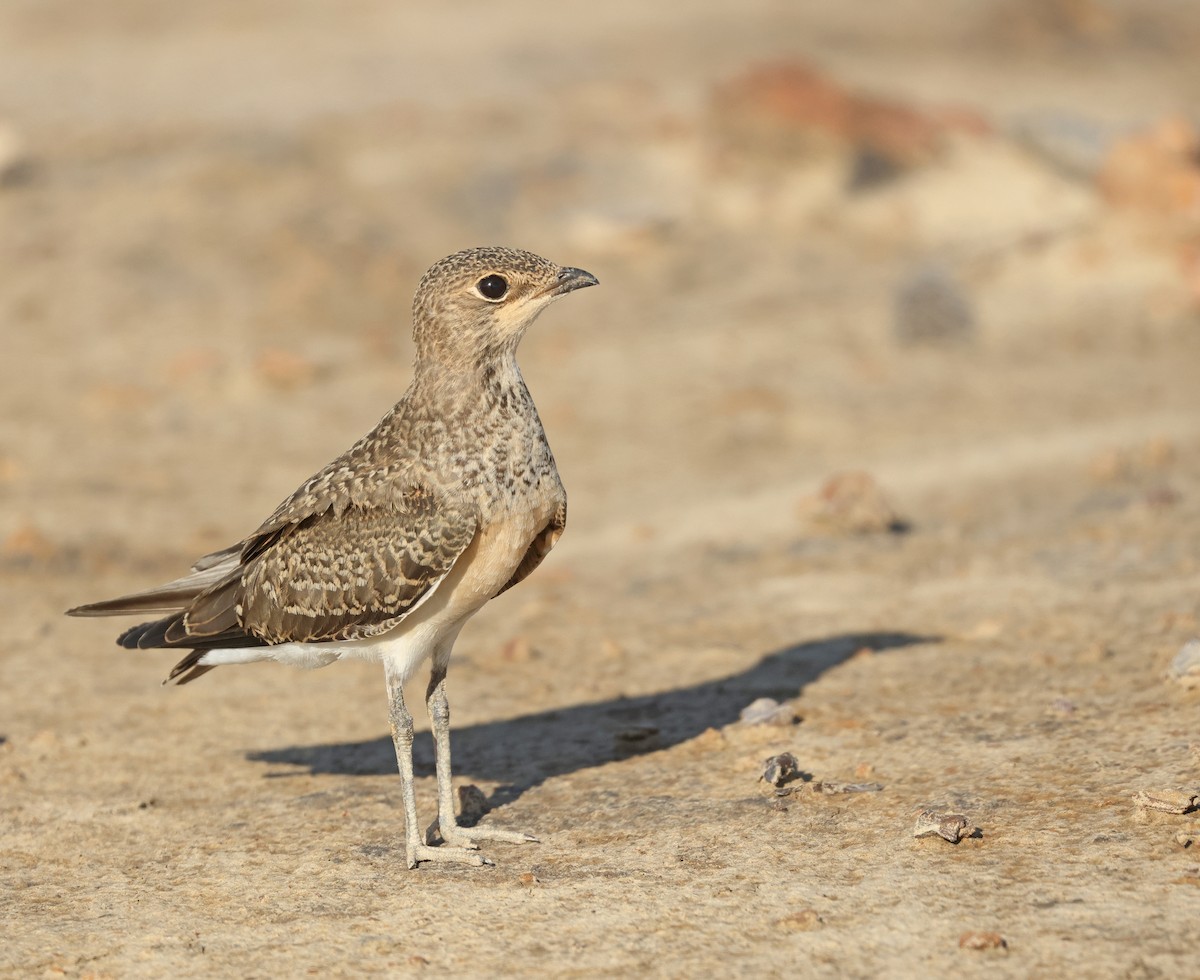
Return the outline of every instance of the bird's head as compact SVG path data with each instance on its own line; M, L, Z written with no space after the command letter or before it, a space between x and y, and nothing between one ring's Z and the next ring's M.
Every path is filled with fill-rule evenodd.
M484 363L515 349L526 329L549 304L571 291L598 283L594 275L577 268L560 266L533 253L505 247L479 247L458 252L435 263L423 277L414 296L413 314L414 336L418 361L434 361L453 366Z

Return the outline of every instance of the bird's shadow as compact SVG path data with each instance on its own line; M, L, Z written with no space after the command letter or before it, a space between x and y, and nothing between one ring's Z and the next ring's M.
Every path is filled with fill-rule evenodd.
M802 643L773 652L742 673L665 692L634 697L620 697L453 729L452 736L455 774L506 782L491 795L490 805L506 804L545 780L633 755L667 748L692 738L711 727L719 727L738 720L741 709L759 697L793 698L800 689L862 649L881 651L941 640L897 631L840 635ZM396 773L396 761L390 736L365 741L288 747L247 753L251 761L304 767L309 774L380 775ZM432 738L428 732L421 732L413 749L416 773L428 775L434 772Z

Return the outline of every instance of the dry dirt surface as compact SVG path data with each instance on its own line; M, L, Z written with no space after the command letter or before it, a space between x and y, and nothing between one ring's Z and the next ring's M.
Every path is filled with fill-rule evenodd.
M1180 653L1200 632L1200 140L1200 8L1166 0L1029 0L561 5L452 3L418 14L388 0L324 3L5 0L0 28L0 975L18 977L541 976L1200 977L1200 669ZM484 242L521 246L594 272L602 283L542 317L523 345L522 362L572 498L568 533L538 574L482 612L461 636L450 675L456 772L472 817L539 835L541 844L492 846L493 869L406 868L382 671L357 662L308 673L269 665L222 669L183 689L159 687L172 655L114 648L119 621L64 619L65 607L157 583L250 531L294 486L369 428L408 383L408 303L420 272L445 253ZM417 746L419 808L433 817L432 746L423 728Z

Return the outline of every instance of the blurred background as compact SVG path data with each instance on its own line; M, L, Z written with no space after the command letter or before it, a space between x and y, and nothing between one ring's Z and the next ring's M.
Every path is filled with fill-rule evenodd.
M94 4L13 0L0 10L0 250L0 319L5 333L0 536L11 554L126 537L126 513L168 535L160 546L206 550L243 533L297 481L367 428L403 389L410 355L408 309L415 280L437 257L473 243L508 243L594 270L606 287L541 324L523 358L577 501L572 525L657 524L679 507L931 448L978 449L1014 429L1033 435L1194 405L1190 384L1155 376L1141 363L1181 344L1194 357L1200 286L1200 142L1192 112L1200 94L1200 10L1172 0L989 0L893 3L833 12L826 3L695 4L652 12L632 2L553 11L462 2L417 11L387 3L208 3L183 10L150 0ZM62 494L83 486L65 519Z
M71 820L104 888L139 849L160 848L164 868L203 867L197 848L239 855L229 793L254 801L244 816L285 866L295 852L264 815L295 827L298 785L344 847L394 832L387 755L382 687L375 667L344 665L315 674L246 667L163 696L168 657L118 655L115 622L63 620L63 608L152 584L249 532L292 488L366 431L402 393L410 375L409 303L418 278L437 258L471 244L511 244L593 272L602 284L554 307L525 339L520 357L572 499L569 531L538 576L485 610L460 641L451 682L462 770L491 793L499 783L602 868L640 862L576 813L634 795L700 794L704 807L625 814L635 832L712 816L686 860L694 875L738 823L710 800L742 798L770 744L736 726L739 707L762 695L798 697L801 765L842 779L873 772L889 787L853 822L808 827L829 850L835 891L868 872L853 861L931 798L984 807L999 784L1023 799L1081 800L1060 763L1071 758L1089 773L1196 774L1173 755L1195 716L1161 689L1161 674L1200 616L1200 5L1186 0L764 0L586 4L277 0L4 0L0 8L0 777L35 864L53 858L46 822ZM927 880L898 875L853 901L895 919L892 950L958 925L923 920ZM239 907L243 884L282 903L268 868L238 878L159 880L166 935L174 901ZM1103 851L1129 904L1101 931L1113 956L1155 888L1136 842ZM310 760L303 745L329 743L340 766L267 783L262 759ZM742 838L736 864L781 901L824 902L773 891L776 859ZM729 949L758 935L744 905L715 913L708 934ZM1030 914L1026 950L1057 915L994 894L982 864L976 898ZM724 734L701 778L689 740L710 725ZM524 715L560 711L553 759ZM1056 838L1021 873L1063 877ZM48 946L73 914L48 897ZM571 865L545 844L543 877ZM673 938L674 892L654 912ZM592 927L582 918L565 928L585 948ZM997 760L1019 733L1023 765ZM371 743L375 759L364 776L354 746ZM1001 800L992 821L1030 819ZM875 949L869 929L839 952Z

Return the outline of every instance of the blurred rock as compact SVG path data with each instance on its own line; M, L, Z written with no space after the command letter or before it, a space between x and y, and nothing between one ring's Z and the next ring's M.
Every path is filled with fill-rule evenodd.
M764 760L761 780L774 787L780 787L799 776L798 761L792 753L781 753Z
M958 944L959 948L968 950L981 951L992 949L1006 949L1007 943L1003 936L996 932L982 932L973 931L963 933L959 938Z
M1089 463L1089 469L1093 479L1102 482L1112 482L1131 479L1165 469L1174 461L1177 451L1173 441L1164 437L1154 437L1139 445L1130 447L1111 447L1096 454Z
M48 537L32 523L25 523L9 534L0 547L0 554L6 557L29 560L46 560L54 557L58 550Z
M1140 447L1139 451L1142 464L1149 468L1162 468L1171 464L1176 456L1176 449L1175 444L1171 439L1159 436L1151 438Z
M612 639L606 637L601 640L599 646L599 651L601 656L607 659L623 659L626 655L626 651L619 643Z
M817 910L810 908L806 908L782 917L774 923L777 929L796 932L805 932L817 930L823 927L823 921Z
M899 533L907 529L907 522L901 519L891 507L876 480L868 473L861 471L848 471L833 475L823 485L815 496L802 500L799 508L801 517L816 525L838 533L850 533L854 534L888 532Z
M994 6L986 20L990 34L1018 47L1037 49L1090 46L1119 40L1127 28L1127 14L1118 11L1110 0L1003 0Z
M804 65L784 63L754 67L717 88L712 99L712 110L718 134L730 144L750 151L791 158L819 155L857 142L854 100L850 93L831 79Z
M1200 240L1185 242L1181 244L1177 258L1178 263L1189 298L1193 306L1200 306Z
M967 818L961 814L949 813L933 810L925 810L918 815L913 828L914 838L939 837L951 843L958 843L963 837L970 836Z
M1147 791L1139 791L1133 795L1132 799L1136 806L1142 809L1180 815L1188 813L1195 809L1200 796L1194 790L1171 788Z
M0 456L0 484L14 483L20 479L25 475L25 467L15 458L8 456Z
M713 91L705 128L706 179L702 201L718 221L728 225L753 226L760 235L764 227L789 227L815 220L825 220L846 201L848 192L856 199L871 199L875 194L854 194L904 183L895 179L938 161L957 139L989 133L990 127L979 115L965 109L924 109L854 92L835 79L797 61L753 66Z
M1105 198L1114 206L1155 213L1175 220L1200 221L1200 133L1194 123L1180 116L1171 116L1163 119L1146 130L1115 142L1098 176L1098 185Z
M1168 677L1189 689L1200 687L1200 639L1192 639L1183 646L1172 660L1168 669Z
M489 812L489 808L486 796L480 788L473 784L463 784L456 789L459 803L459 823L464 826L474 826Z
M837 225L859 234L871 242L894 243L972 260L1007 252L1027 243L1042 244L1080 229L1098 215L1097 200L1093 187L1055 171L1011 142L997 138L949 139L946 150L935 163L911 172L903 179L869 194L848 199L835 215Z
M740 711L739 720L746 725L757 725L790 726L796 722L796 713L789 703L779 703L774 698L764 697L755 700Z
M1170 486L1165 484L1161 484L1149 488L1144 492L1138 502L1153 511L1171 508L1179 504L1183 497L1181 493Z
M24 139L13 125L0 119L0 187L16 185L22 183L31 177L33 172L33 162L28 153Z
M903 173L903 168L894 160L868 146L859 150L854 156L847 183L848 189L853 192L867 190L888 183Z
M193 347L180 352L168 361L165 371L166 377L174 383L186 383L198 380L210 380L224 368L225 360L221 352L213 347Z
M901 344L960 345L973 339L976 320L970 298L964 286L947 268L936 264L922 264L900 283L895 295L893 329L894 336Z
M259 379L272 387L284 389L300 387L311 383L317 374L314 364L299 354L283 348L268 348L261 352L255 364L255 372Z
M1041 111L1027 114L1019 118L1012 127L1012 136L1022 145L1062 174L1075 178L1094 179L1103 167L1114 141L1113 134L1109 128L1096 121L1082 116L1060 111Z
M989 617L980 620L963 632L962 637L969 640L985 641L995 639L1004 633L1005 627L1003 620Z
M932 160L939 152L943 135L950 130L987 131L987 125L981 118L963 110L936 113L851 91L838 81L801 62L788 62L756 66L717 88L712 100L712 116L717 134L727 147L735 146L744 151L795 160L837 152L850 152L859 185L876 183L906 169Z
M523 635L519 635L512 638L501 648L500 655L501 659L509 663L527 663L535 657L535 652L529 638Z

